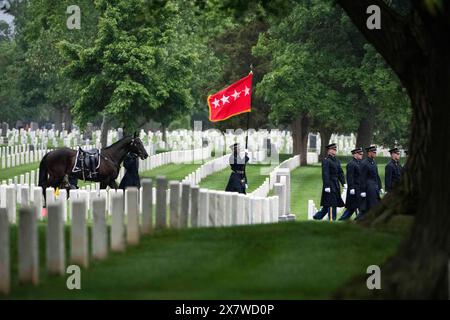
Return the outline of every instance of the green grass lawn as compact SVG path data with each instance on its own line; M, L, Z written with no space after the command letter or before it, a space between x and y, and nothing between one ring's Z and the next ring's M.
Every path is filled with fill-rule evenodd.
M169 180L177 180L181 181L181 180L201 166L201 164L167 164L169 165L164 165L151 170L140 173L140 178L150 178L154 179L158 176L165 176Z
M35 170L39 168L39 163L33 163L29 164L18 166L12 168L2 169L0 171L0 181L14 178L16 176L20 176L21 174L25 174L26 172L30 172L31 170Z
M307 218L308 200L314 200L316 206L319 206L322 186L321 177L321 167L319 163L318 165L311 165L297 168L291 172L291 207L292 213L296 215L297 219L306 220Z
M66 277L49 277L45 275L45 225L40 225L40 250L41 282L38 287L17 285L16 248L12 254L13 283L11 299L327 299L341 286L354 276L365 273L369 265L382 263L386 258L394 253L402 237L402 233L397 230L374 230L364 229L351 223L299 222L268 225L157 231L153 235L142 238L139 246L127 249L126 254L111 254L106 261L91 263L89 269L81 270L81 290L69 291L66 287ZM12 247L16 247L16 228L11 233ZM69 243L69 235L67 231L65 243ZM365 281L360 285L365 289Z

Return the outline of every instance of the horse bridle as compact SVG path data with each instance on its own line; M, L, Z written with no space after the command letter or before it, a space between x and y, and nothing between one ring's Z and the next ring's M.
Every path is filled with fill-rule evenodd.
M131 146L135 146L136 148L136 143L135 142L138 138L140 141L140 138L138 137L134 138L132 138L130 145ZM139 153L139 150L137 147L138 151Z
M135 140L138 138L132 138L130 145L131 146L135 146Z
M101 158L102 158L107 161L113 165L118 169L116 170L120 170L121 166L120 164L117 164L113 161L107 157L105 156L100 152L99 154ZM135 146L135 140L140 138L132 138L132 142L131 140L130 146Z

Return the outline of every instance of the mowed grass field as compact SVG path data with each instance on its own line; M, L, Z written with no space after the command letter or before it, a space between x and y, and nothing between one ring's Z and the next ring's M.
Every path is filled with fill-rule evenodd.
M11 240L13 249L11 258L13 279L11 295L0 299L324 299L331 298L334 292L355 276L366 273L367 266L381 263L394 253L402 238L402 233L397 230L374 230L364 229L352 223L302 222L266 225L155 231L153 235L142 237L139 247L127 248L126 253L111 253L105 262L91 262L89 268L81 270L81 290L67 290L65 277L47 276L45 272L45 225L39 225L39 237L41 280L38 287L17 284L17 256L16 229L12 229ZM69 243L69 231L67 227L65 244ZM365 281L361 285L361 293L366 291ZM68 244L66 255L69 259Z
M19 176L26 173L39 168L39 163L30 163L32 164L28 164L15 167L9 168L0 169L0 182L3 180L12 179L16 176Z
M188 175L196 170L202 164L169 164L147 171L140 174L141 179L144 178L150 178L154 179L159 176L165 176L169 180L176 180L180 181Z

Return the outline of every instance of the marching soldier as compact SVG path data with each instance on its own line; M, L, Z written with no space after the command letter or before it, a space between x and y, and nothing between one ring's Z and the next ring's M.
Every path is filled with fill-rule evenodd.
M402 167L400 163L399 164L400 155L400 151L398 148L394 148L390 150L389 149L390 156L391 154L391 159L388 163L385 168L385 187L387 192L390 192L393 188L400 180L402 171Z
M321 220L327 213L330 220L332 215L332 220L336 220L337 207L343 207L344 203L341 196L339 181L343 186L345 183L345 178L340 162L336 158L337 147L335 143L333 143L326 146L328 155L322 160L322 174L323 186L321 200L321 204L322 208L312 217L316 220Z
M245 169L246 164L249 160L246 151L243 159L240 155L240 150L239 145L240 144L236 143L229 147L233 150L229 160L230 165L232 172L229 178L228 183L226 187L226 191L235 192L246 194L247 180Z
M375 146L371 146L366 149L367 155L366 159L362 160L360 167L361 176L360 179L360 191L361 201L360 212L355 220L359 220L373 207L377 205L380 200L380 194L383 192L382 187L381 180L378 173L377 165L374 159L376 156L377 150Z
M356 212L360 205L360 164L363 157L363 149L360 147L351 151L353 158L346 166L346 174L347 184L346 203L345 205L346 209L342 216L338 219L341 221L349 218Z

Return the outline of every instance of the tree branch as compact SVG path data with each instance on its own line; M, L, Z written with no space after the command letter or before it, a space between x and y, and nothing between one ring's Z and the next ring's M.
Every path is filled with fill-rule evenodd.
M423 53L414 36L410 28L411 16L402 16L397 13L382 0L335 0L344 10L356 26L364 36L384 58L386 61L396 73L406 87L411 79L411 64L415 61L419 61L417 55L422 55ZM367 28L366 23L369 16L366 11L370 5L376 5L380 7L381 13L381 29L377 29L371 30Z

